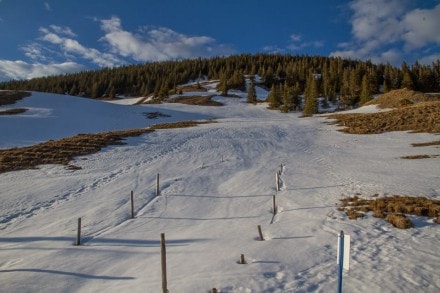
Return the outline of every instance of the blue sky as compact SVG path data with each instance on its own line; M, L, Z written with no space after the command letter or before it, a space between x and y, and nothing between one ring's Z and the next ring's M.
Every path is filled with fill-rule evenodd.
M225 0L219 1L199 0L0 0L0 80L20 79L92 69L156 61L246 53L285 53L344 57L392 64L398 66L404 61L411 64L416 60L427 65L440 59L440 0L311 0L305 1L283 0L262 1L258 0Z

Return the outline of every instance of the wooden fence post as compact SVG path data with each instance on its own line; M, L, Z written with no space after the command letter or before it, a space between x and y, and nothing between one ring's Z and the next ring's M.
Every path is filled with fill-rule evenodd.
M257 226L260 238L261 241L264 241L264 236L263 238L262 230L260 225Z
M240 262L238 263L242 264L245 264L245 258L244 254L241 254L240 257Z
M168 293L167 284L167 279L166 260L166 253L165 234L163 233L161 233L161 242L160 240L161 248L161 259L162 279L162 287L163 293Z
M272 200L273 204L273 214L275 215L277 212L276 200L276 196L274 194L273 196L273 202Z
M76 245L78 246L81 245L81 218L78 218L78 222L77 235Z
M132 218L136 217L134 215L134 195L132 190L131 193L131 218Z
M156 179L156 196L159 196L160 192L159 179L160 176L158 172L157 174Z
M279 172L276 172L276 190L277 192L280 191L279 176Z
M216 288L212 288L211 293L217 293L218 292Z

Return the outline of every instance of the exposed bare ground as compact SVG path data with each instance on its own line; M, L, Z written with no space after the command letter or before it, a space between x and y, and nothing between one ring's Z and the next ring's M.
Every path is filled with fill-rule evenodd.
M403 107L416 104L421 102L432 101L438 100L435 95L428 95L423 93L410 90L405 88L391 91L382 95L375 99L365 104L366 105L371 105L375 104L382 108L396 108Z
M353 134L370 134L394 131L405 131L435 133L440 133L440 101L438 96L425 94L404 89L390 91L367 104L376 104L382 108L394 108L393 110L379 113L355 114L335 114L329 115L326 117L337 120L331 124L336 124L340 126L346 126L340 131Z
M15 109L1 110L0 111L0 115L11 115L20 114L25 112L29 109L23 108L13 108Z
M368 212L372 212L374 217L386 219L396 227L401 228L409 228L413 226L410 220L403 215L407 214L435 218L435 222L440 224L440 200L436 200L425 197L416 197L393 195L395 196L372 199L363 199L357 196L345 198L341 200L340 210L345 212L350 219L356 219L365 216Z
M178 91L187 92L207 92L207 89L201 86L209 83L200 83L200 87L196 84L192 85L189 85L178 88Z
M202 124L216 123L216 121L212 120L208 120L206 121L186 121L171 123L167 123L157 124L150 127L149 129L155 130L164 129L180 128L193 127Z
M434 146L438 146L436 145L440 146L440 139L439 141L435 141L423 143L413 143L412 146L415 147L419 147Z
M394 109L390 111L378 113L360 114L335 114L329 115L326 117L337 120L331 124L335 124L346 127L340 130L341 131L353 134L371 134L395 131L407 131L433 133L440 133L440 101L432 101L428 102L421 102L417 104Z
M10 105L15 103L19 100L23 99L23 98L31 96L31 94L30 92L18 91L0 91L0 106L6 105Z
M31 169L43 164L57 164L68 165L72 159L77 156L87 155L95 153L99 151L103 148L110 145L122 145L124 138L136 136L159 129L163 129L187 127L191 127L200 124L210 123L213 121L187 121L185 122L171 123L155 125L149 128L107 132L95 134L80 134L70 137L54 141L49 141L32 146L0 150L0 173L18 170ZM69 165L69 169L76 169L74 166Z
M222 106L223 104L219 102L213 101L211 100L213 96L183 96L179 97L176 97L168 100L168 102L173 103L178 103L191 105L208 106Z

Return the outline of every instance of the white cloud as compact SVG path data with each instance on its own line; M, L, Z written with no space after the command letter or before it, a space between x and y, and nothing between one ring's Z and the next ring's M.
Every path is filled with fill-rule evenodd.
M440 54L431 54L433 55L428 55L420 59L419 62L420 64L431 65L433 63L438 62L436 61L440 60Z
M160 27L156 28L150 27L146 27L135 34L123 29L119 18L114 16L109 19L101 20L101 28L106 34L100 39L108 45L112 53L131 58L137 61L157 61L173 59L200 57L207 57L217 55L228 55L233 53L233 49L225 45L217 44L214 38L206 36L190 36L176 32L168 28Z
M123 62L118 58L112 54L107 53L103 53L96 49L86 47L79 43L77 40L70 38L76 36L69 27L61 27L52 25L48 28L40 28L40 33L42 33L40 40L47 42L51 44L59 46L62 51L65 55L71 54L74 56L88 60L99 66L106 67L112 67Z
M288 45L287 48L290 50L295 51L299 51L305 48L311 48L309 47L315 48L319 48L324 46L324 43L321 41L313 41L309 42L305 42L297 44L298 43L293 43Z
M77 72L85 68L83 66L74 62L69 62L49 64L45 64L37 63L33 64L23 61L19 60L15 61L4 60L0 60L0 80L21 79L27 79L44 76L61 74L66 73L73 72Z
M405 29L405 32L402 37L405 42L405 50L411 50L423 47L430 43L435 43L440 45L440 4L433 9L417 9L412 11L405 15L405 17L402 22Z
M353 12L350 22L352 26L352 40L341 43L337 46L343 49L330 53L331 56L349 57L353 59L369 59L373 61L388 62L398 65L402 62L404 55L403 49L406 53L419 48L431 45L440 45L440 16L440 4L432 9L410 9L411 1L407 0L391 0L387 1L379 0L355 0L349 3L349 7Z
M13 79L25 79L39 76L73 72L87 68L79 63L91 63L100 67L110 67L130 63L130 61L159 61L185 58L206 57L231 54L235 51L227 45L218 44L214 38L207 36L190 36L162 27L146 27L139 29L137 33L127 31L122 28L121 21L117 16L99 21L104 34L99 40L107 46L108 52L85 46L77 40L78 36L69 27L54 25L39 28L40 37L20 48L31 62L21 61L0 60L0 80Z

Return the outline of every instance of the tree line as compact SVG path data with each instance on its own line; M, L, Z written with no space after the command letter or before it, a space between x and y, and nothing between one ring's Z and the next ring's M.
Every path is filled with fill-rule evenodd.
M97 98L114 98L119 95L130 96L152 96L159 101L174 93L178 93L179 85L202 78L220 80L219 89L225 95L229 89L246 89L244 76L260 76L263 81L259 84L271 90L268 100L270 108L288 111L296 109L299 104L299 95L312 96L324 96L330 101L336 101L337 97L344 106L348 107L367 101L373 94L403 88L425 92L440 92L440 60L428 65L423 65L416 62L410 66L405 63L398 67L387 64L374 64L369 61L352 60L332 57L280 54L243 54L224 57L203 58L158 62L86 71L70 74L35 78L28 80L14 80L0 83L0 89L37 91ZM311 114L316 111L316 103L309 106ZM249 102L256 102L251 93L247 92ZM252 79L252 87L257 82Z

